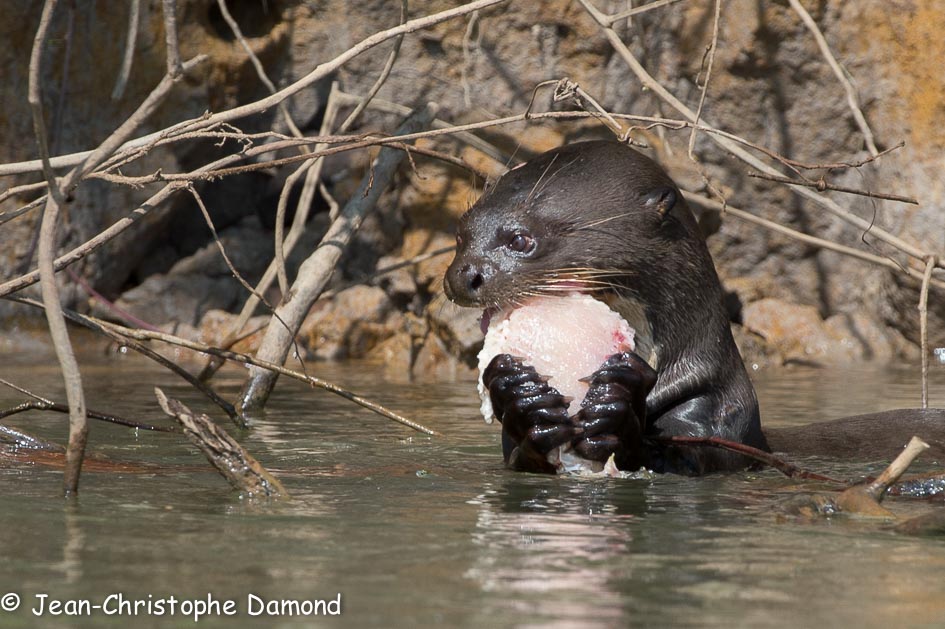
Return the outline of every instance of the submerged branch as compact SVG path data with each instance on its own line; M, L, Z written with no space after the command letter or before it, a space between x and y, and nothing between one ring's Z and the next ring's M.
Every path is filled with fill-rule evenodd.
M155 387L155 394L159 404L164 412L178 421L188 439L200 450L227 481L237 489L245 492L250 495L263 495L269 497L288 497L288 493L279 480L266 470L252 455L205 414L195 414L186 406L180 402L166 396L161 389Z

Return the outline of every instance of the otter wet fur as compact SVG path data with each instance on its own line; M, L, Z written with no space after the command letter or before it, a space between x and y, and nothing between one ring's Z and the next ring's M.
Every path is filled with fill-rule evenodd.
M457 251L444 279L446 295L460 306L477 307L489 312L516 307L532 297L563 295L579 291L605 301L637 331L636 351L612 355L587 381L593 384L579 412L569 416L561 395L519 357L499 354L482 373L497 417L503 424L503 456L510 467L521 471L554 472L545 455L565 443L588 459L603 461L613 455L618 468L632 471L641 468L692 475L745 468L754 463L744 456L721 449L656 443L655 436L717 437L769 451L769 443L779 452L867 459L880 449L892 456L914 433L931 442L940 455L944 453L945 411L912 409L816 424L812 426L762 432L756 395L732 336L721 286L703 237L677 186L657 163L615 140L574 143L549 151L506 173L463 215L457 228Z

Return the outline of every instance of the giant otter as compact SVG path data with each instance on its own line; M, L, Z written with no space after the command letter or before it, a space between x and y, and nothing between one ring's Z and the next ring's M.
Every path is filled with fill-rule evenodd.
M628 146L611 140L571 144L545 153L503 175L461 218L457 230L457 252L445 275L446 295L458 304L492 311L521 304L528 296L561 294L562 286L587 293L610 304L637 331L636 351L614 354L588 380L591 386L579 412L569 416L564 399L543 375L517 357L506 354L496 356L482 374L497 418L503 423L503 452L509 466L523 471L554 472L545 455L565 443L588 459L603 461L613 454L619 469L636 470L642 465L657 471L693 474L744 468L752 462L744 456L720 449L669 445L655 436L714 436L767 450L848 457L862 452L865 459L883 447L882 457L892 455L914 432L933 440L945 433L945 411L900 411L893 417L876 415L820 424L804 429L762 432L756 396L732 336L718 276L698 226L676 185L656 163Z

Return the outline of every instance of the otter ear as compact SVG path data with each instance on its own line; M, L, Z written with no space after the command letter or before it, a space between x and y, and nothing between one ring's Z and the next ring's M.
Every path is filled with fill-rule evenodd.
M677 199L677 193L675 189L671 187L664 187L650 192L645 198L644 205L649 208L655 208L661 217L665 217L668 212L675 206Z

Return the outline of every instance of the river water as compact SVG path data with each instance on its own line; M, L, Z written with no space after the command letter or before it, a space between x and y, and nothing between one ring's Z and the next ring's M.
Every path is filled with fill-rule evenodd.
M473 378L432 385L386 380L377 366L314 366L309 369L439 430L443 437L422 436L329 394L283 380L266 417L242 442L286 484L291 501L246 500L233 491L180 436L131 430L94 422L89 449L100 463L87 465L77 505L61 499L61 470L45 464L0 461L0 594L17 593L19 609L0 613L0 627L123 626L277 627L344 626L424 627L827 626L945 626L945 539L899 535L878 522L840 516L813 522L778 517L777 502L804 485L769 471L692 479L669 476L640 480L545 477L507 472L501 465L498 428L481 422ZM855 369L795 369L754 373L766 423L781 426L919 403L918 370L868 366ZM154 385L202 410L214 411L174 378L134 357L119 355L85 362L84 372L90 407L149 422L163 422L151 391ZM0 375L46 396L63 399L57 370L7 359L0 367ZM262 601L303 601L336 601L340 595L340 615L253 616ZM62 443L68 423L64 415L32 413L11 418L10 424ZM807 466L846 478L878 470L878 465L845 466L828 461L804 461ZM944 506L914 500L888 499L886 505L906 517ZM231 600L234 614L186 618L210 599L220 606ZM933 366L933 404L945 406L945 366ZM233 367L216 384L232 399L242 374ZM50 615L52 600L85 614L82 618ZM22 395L0 387L0 408L22 402ZM143 601L135 617L117 604L119 593L125 601ZM174 616L168 614L170 596L179 600Z

